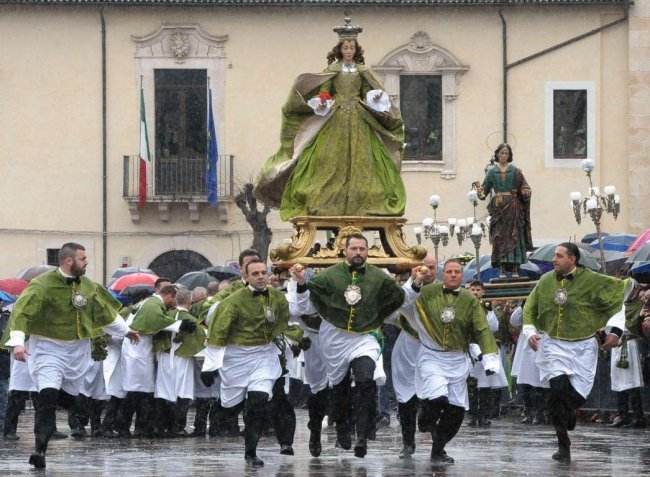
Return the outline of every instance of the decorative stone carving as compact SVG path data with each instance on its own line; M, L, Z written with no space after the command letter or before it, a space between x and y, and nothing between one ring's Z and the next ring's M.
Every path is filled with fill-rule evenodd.
M159 217L162 222L168 222L170 218L170 210L171 208L169 203L165 202L159 202L158 205Z
M443 122L442 161L411 160L403 162L403 171L438 171L443 179L455 179L457 167L456 146L456 128L455 113L458 94L457 88L463 74L470 68L461 63L452 53L434 44L427 32L419 31L413 35L408 43L395 49L385 56L379 63L372 68L382 80L390 96L399 103L400 74L421 74L438 75L442 76Z
M169 42L170 48L172 52L176 58L176 63L180 64L184 63L189 51L189 36L181 31L179 28L174 33L169 36Z
M190 220L195 223L199 222L200 218L200 204L197 202L189 202L188 205Z

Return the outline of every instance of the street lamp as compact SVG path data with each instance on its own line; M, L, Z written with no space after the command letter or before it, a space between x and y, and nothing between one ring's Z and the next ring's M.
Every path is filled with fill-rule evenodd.
M448 245L450 232L449 227L437 223L437 209L440 203L440 196L436 195L432 195L429 199L429 204L433 210L433 218L425 218L422 223L423 227L416 227L414 230L417 237L417 230L424 234L424 239L431 239L434 246L434 254L436 267L438 263L438 248L441 241L444 247Z
M620 213L620 197L616 192L616 187L612 185L604 187L604 195L601 194L599 188L593 186L591 174L595 166L594 160L588 158L581 161L581 167L588 177L590 186L588 193L588 197L583 198L580 192L571 192L570 197L575 218L577 223L580 224L582 216L589 215L596 228L600 257L601 267L601 271L605 271L605 259L600 225L603 212L613 215L615 221Z

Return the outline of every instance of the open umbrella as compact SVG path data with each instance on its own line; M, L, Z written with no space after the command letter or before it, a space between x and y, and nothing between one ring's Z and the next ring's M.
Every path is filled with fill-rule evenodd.
M206 287L211 282L215 282L219 280L204 270L200 270L186 273L176 281L176 283L184 286L191 290L199 286Z
M111 275L111 278L118 278L122 276L137 273L142 273L155 275L156 273L151 270L146 268L134 267L121 267L114 270Z
M215 266L211 267L207 267L202 270L221 281L222 280L227 280L235 277L239 277L240 273L236 270L230 267L222 266Z
M15 300L12 296L5 292L0 290L0 302L9 303L13 303Z
M8 278L6 279L0 279L0 290L4 291L10 295L19 295L27 287L28 283L27 281L22 279L16 278Z
M591 244L593 241L598 239L598 234L596 233L589 233L582 237L581 241L580 242L584 244ZM600 233L601 237L607 236L610 234L603 232Z
M127 296L133 296L137 293L142 292L146 292L150 294L154 293L155 289L153 285L133 285L125 288L120 291L120 295Z
M641 283L647 284L650 283L650 261L645 262L637 262L631 267L628 274Z
M539 265L529 261L525 263L520 265L519 270L521 275L529 277L533 279L537 279L546 272Z
M36 265L25 268L18 273L16 277L23 280L30 281L40 275L51 270L55 269L57 267L50 265Z
M491 266L491 256L486 254L487 255L480 255L479 262L480 263L481 279L483 282L487 282L492 278L498 277L500 270ZM476 268L476 259L474 258L464 267L463 278L463 282L469 282L478 279Z
M627 262L645 262L650 261L650 242L643 245L630 255Z
M528 260L539 265L552 263L553 258L557 244L547 244L532 252ZM575 243L581 250L579 264L587 268L598 271L601 268L599 263L588 255L595 250L587 245L579 243Z
M613 234L605 236L601 238L601 242L604 250L622 251L623 252L627 251L630 245L636 240L637 236L632 234L626 233L621 233L617 234ZM597 248L599 245L598 239L597 239L590 243L590 245Z
M608 250L604 250L606 273L609 275L615 276L619 271L628 258L623 251ZM596 251L589 253L590 257L597 261L600 261L600 254L599 250L594 250Z
M629 256L635 251L642 247L646 243L650 242L650 229L647 229L637 237L635 241L628 247L627 252Z
M120 291L127 287L137 285L154 285L156 281L159 277L157 275L153 275L145 273L135 273L133 274L125 275L119 278L108 287L112 290Z
M109 290L109 293L114 297L124 306L131 304L132 301L130 296L123 295L119 293L114 290Z

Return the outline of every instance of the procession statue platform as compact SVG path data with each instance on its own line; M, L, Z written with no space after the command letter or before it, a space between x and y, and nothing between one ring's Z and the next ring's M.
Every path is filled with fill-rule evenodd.
M537 283L537 280L532 280L527 277L521 277L517 278L499 279L484 283L484 291L483 300L496 300L525 299L531 292Z
M330 266L345 260L345 240L351 234L356 233L375 232L378 240L369 239L368 263L397 272L407 271L420 264L427 254L427 249L421 245L410 246L405 243L402 229L408 219L401 217L367 216L300 216L289 219L294 228L290 243L282 244L269 253L275 269L284 270L298 263L314 268ZM329 246L316 247L319 231L329 231L335 238Z

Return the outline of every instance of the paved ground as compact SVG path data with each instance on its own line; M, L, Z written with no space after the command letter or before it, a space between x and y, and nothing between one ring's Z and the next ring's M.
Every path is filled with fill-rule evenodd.
M418 433L417 450L413 459L406 461L396 458L401 445L399 430L394 419L391 426L380 430L365 459L354 458L352 452L334 449L335 436L330 432L323 432L323 454L317 459L310 457L307 448L306 410L298 410L298 427L295 444L296 456L279 455L279 447L273 438L263 438L257 453L266 463L261 469L246 469L243 457L243 439L175 439L161 440L137 439L126 441L111 439L68 439L51 442L46 469L42 471L31 470L27 460L33 445L32 425L34 411L28 411L22 417L19 431L20 441L13 442L0 441L0 475L95 476L214 476L297 477L307 476L328 477L466 476L611 476L635 476L650 475L650 430L609 429L600 424L580 423L573 434L573 460L569 465L557 463L549 458L554 451L554 434L550 426L524 426L513 416L494 421L491 427L477 430L463 426L446 451L457 460L453 466L432 467L429 461L430 437ZM59 430L67 430L63 413L59 414Z

